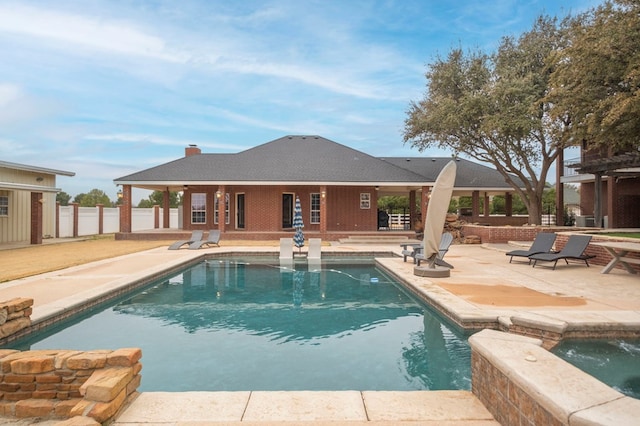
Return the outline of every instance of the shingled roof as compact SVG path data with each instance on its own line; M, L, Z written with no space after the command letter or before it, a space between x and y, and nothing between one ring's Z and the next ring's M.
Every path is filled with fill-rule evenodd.
M417 186L433 184L442 168L450 158L378 158L319 136L300 136L283 137L235 154L200 154L187 156L180 159L115 179L115 184L128 184L151 189L196 184L238 184L271 185L283 183L343 185ZM459 160L459 166L456 187L467 188L509 188L501 175L491 168L464 160Z
M456 158L457 168L455 183L455 189L483 190L487 191L492 190L502 190L506 188L510 188L501 174L495 170L487 166L464 159ZM406 169L423 176L423 181L434 182L442 169L453 158L449 157L386 157L381 159L398 166ZM515 175L513 178L516 183L520 181Z

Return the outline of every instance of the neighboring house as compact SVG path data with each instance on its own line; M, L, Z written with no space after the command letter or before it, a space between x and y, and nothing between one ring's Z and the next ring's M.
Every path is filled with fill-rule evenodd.
M55 237L56 225L56 194L61 190L56 187L56 175L75 176L73 172L64 171L0 161L0 243L8 243L29 242L33 244L41 244L43 237Z
M564 174L559 181L563 183L580 183L580 206L581 216L577 217L576 224L609 228L640 228L640 150L626 152L610 153L605 151L590 152L582 148L580 159L565 160Z
M218 229L237 238L260 238L271 232L269 238L292 231L295 198L299 197L303 207L305 234L312 233L331 240L357 232L376 232L378 228L377 198L386 195L407 195L410 200L412 223L418 218L417 204L425 212L429 192L442 168L452 158L378 158L318 136L286 136L235 154L205 154L195 144L187 147L183 158L113 180L118 185L122 185L123 201L120 224L122 233L131 233L131 187L163 191L167 208L169 191L183 191L183 212L181 227L186 230L201 229ZM487 202L490 195L498 194L510 197L513 190L494 169L457 158L458 170L454 195L471 195L475 201L474 208L476 215L481 197ZM506 224L522 224L527 218L513 218L508 215L490 219ZM482 221L487 222L490 218L482 216Z

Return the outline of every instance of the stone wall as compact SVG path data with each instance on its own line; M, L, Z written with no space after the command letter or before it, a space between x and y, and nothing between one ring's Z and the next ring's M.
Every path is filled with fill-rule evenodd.
M545 350L540 340L491 330L483 330L470 337L469 341L472 351L472 391L500 424L529 426L544 425L618 425L637 424L637 418L640 411L640 400L625 396L591 376Z
M32 312L33 299L29 298L16 298L5 302L0 302L0 339L4 338L26 328L30 327L31 323L30 316Z
M29 418L54 418L64 419L78 416L86 418L81 424L102 423L112 419L130 398L134 397L141 380L141 348L125 348L116 350L79 351L73 350L41 350L21 351L8 349L0 350L0 416L9 416L22 419ZM30 316L32 312L33 298L17 298L4 302L0 302L0 340L31 326Z
M115 350L80 351L66 350L34 350L30 351L0 350L0 415L22 418L55 418L64 419L76 416L90 417L100 424L112 418L129 399L137 395L136 391L141 379L140 372L142 367L139 361L142 355L139 348L127 348Z

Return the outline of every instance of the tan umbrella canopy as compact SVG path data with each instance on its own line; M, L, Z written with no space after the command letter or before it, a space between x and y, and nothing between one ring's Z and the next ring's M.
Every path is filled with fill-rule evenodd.
M452 267L437 257L447 213L451 198L456 176L456 165L455 161L450 161L440 172L431 193L427 209L425 226L424 227L424 256L431 268L437 264L441 266Z

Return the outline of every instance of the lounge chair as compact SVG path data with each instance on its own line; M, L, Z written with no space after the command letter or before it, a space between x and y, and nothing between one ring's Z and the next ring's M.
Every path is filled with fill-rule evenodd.
M453 240L453 235L450 233L443 233L441 239L439 246L439 251L434 260L435 264L453 269L453 266L444 261L443 258L447 252ZM425 261L430 260L425 257L422 251L424 247L418 247L414 256L417 266L420 266L421 261Z
M280 238L280 252L279 259L283 260L284 259L293 259L293 242L292 238Z
M199 249L204 246L214 245L219 247L220 234L219 230L215 229L209 231L207 239L205 240L194 241L189 247L190 250Z
M171 250L177 250L181 248L182 246L186 245L190 245L196 241L200 241L204 238L203 237L204 234L202 230L195 230L194 232L193 230L191 237L187 240L180 240L175 242L170 245L168 249Z
M320 259L321 257L321 239L319 238L310 238L309 241L308 259Z
M570 259L584 261L588 268L589 266L588 259L595 257L594 255L586 255L584 252L588 246L592 236L588 235L571 235L563 249L557 253L543 253L532 255L529 257L533 262L533 267L535 267L538 261L553 262L553 270L559 260L563 258L568 265Z
M424 243L411 243L409 244L400 244L403 248L402 253L403 257L403 261L406 262L408 256L413 258L413 263L416 263L416 255L421 254L424 247ZM449 233L443 233L441 239L439 247L439 257L442 258L447 251L449 247L453 240L453 235Z
M402 249L403 261L405 262L407 261L407 257L411 257L413 258L413 262L415 263L415 259L416 249L420 249L424 246L423 245L422 243L413 243L409 244L401 244Z
M515 250L505 253L508 256L510 256L510 264L512 261L513 257L524 257L528 258L529 265L531 262L530 256L532 255L544 253L552 253L552 248L556 238L556 233L547 233L543 232L537 234L532 244L529 249L525 250L519 249L520 250Z

